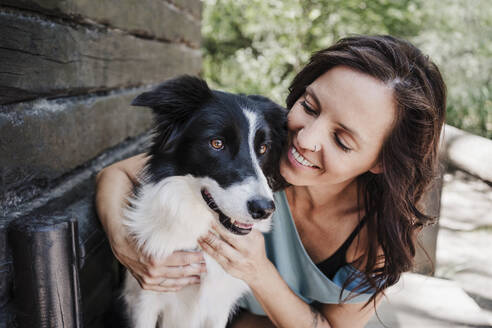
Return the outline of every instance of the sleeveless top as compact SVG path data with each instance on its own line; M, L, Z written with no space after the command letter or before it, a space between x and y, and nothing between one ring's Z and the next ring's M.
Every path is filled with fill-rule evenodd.
M346 253L348 249L352 242L360 231L365 223L365 216L359 223L352 233L338 249L328 258L321 262L316 264L319 269L330 279L332 280L339 269L348 264L346 261Z
M344 283L351 274L360 272L354 267L345 263L334 273L332 278L327 277L311 259L304 247L297 232L284 191L274 193L276 208L272 218L273 226L270 232L264 234L267 257L275 266L282 277L294 293L306 303L318 302L328 304L340 304L340 294ZM355 279L343 290L342 300L349 296L345 303L364 303L372 296L372 292L360 294L351 292L362 280L357 274ZM240 299L239 306L255 314L266 315L261 306L250 291ZM356 229L357 233L362 226L360 223ZM325 261L319 264L322 268ZM333 259L332 255L328 260Z

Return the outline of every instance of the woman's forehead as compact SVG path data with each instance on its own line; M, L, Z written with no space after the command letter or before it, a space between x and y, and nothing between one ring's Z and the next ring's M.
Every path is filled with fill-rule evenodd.
M376 137L384 137L389 131L395 118L395 106L393 90L381 81L369 75L350 68L345 66L337 66L324 73L306 88L306 93L319 103L322 111L328 114L329 118L333 121L353 132L363 143L367 142Z

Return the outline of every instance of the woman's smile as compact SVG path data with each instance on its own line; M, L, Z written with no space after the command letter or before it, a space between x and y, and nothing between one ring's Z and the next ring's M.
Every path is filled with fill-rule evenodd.
M292 165L296 167L300 167L313 170L314 169L320 169L319 167L312 163L300 154L300 152L293 146L292 145L288 152L287 156Z

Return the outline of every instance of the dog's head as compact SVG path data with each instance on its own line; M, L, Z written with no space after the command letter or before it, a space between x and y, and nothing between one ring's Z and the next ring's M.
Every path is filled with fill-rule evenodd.
M141 94L133 101L132 105L150 107L154 110L156 127L153 142L149 152L151 157L146 168L147 177L151 183L156 183L167 177L190 175L199 180L202 197L209 207L217 213L220 221L227 229L236 234L246 234L261 220L269 218L275 209L271 187L275 187L282 180L278 170L278 163L285 146L286 134L286 110L264 97L239 95L218 91L210 90L206 82L198 78L189 76L182 76L163 83L152 91ZM262 224L256 226L261 229Z

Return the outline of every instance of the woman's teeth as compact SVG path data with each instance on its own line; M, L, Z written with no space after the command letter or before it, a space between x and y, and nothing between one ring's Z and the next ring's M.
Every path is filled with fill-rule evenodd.
M317 166L307 161L302 155L301 156L293 146L291 149L291 152L293 156L297 162L304 166L311 167L315 167Z

